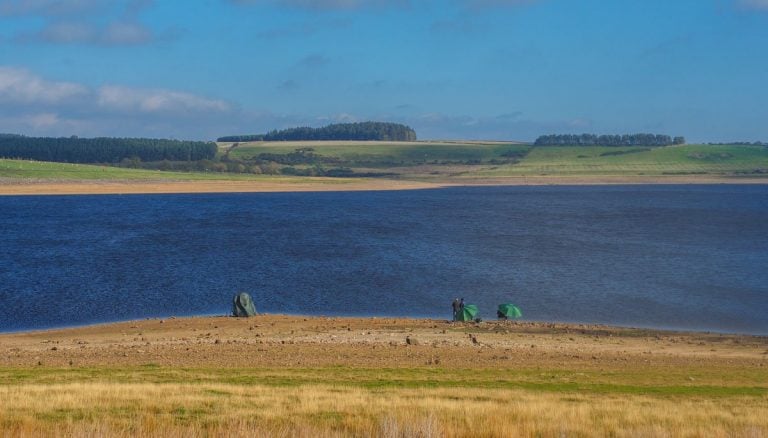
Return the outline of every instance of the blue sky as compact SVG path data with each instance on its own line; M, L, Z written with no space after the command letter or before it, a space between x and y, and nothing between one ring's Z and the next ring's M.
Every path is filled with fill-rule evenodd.
M768 140L768 0L183 0L0 0L0 131L30 135L135 136L212 139L222 135L252 133L294 126L320 126L335 122L375 120L409 123L423 139L492 139L531 140L544 133L620 133L651 132L686 136L689 141Z

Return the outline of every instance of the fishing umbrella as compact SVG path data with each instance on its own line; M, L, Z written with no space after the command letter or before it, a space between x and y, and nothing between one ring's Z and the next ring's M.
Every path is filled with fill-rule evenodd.
M456 317L456 321L473 321L476 317L479 311L476 305L469 304L464 306L458 313Z
M516 306L512 304L500 304L498 307L498 313L499 317L502 317L506 319L517 319L522 317L522 313L520 309Z

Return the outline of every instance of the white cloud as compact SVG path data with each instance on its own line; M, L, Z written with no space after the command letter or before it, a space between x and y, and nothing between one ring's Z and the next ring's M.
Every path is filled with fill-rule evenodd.
M339 113L328 116L320 116L315 118L315 124L319 123L323 125L327 124L336 123L350 123L359 122L364 120L354 115L347 113Z
M50 24L38 32L20 36L17 40L28 41L42 41L56 43L76 43L85 42L96 38L97 33L93 27L84 23L70 23L61 22Z
M112 22L105 25L98 25L81 22L54 22L39 30L31 33L24 33L17 36L14 40L24 42L43 42L57 44L88 44L106 46L137 45L148 43L158 38L151 29L137 22Z
M360 9L370 7L382 8L383 7L404 7L411 4L411 0L228 0L229 2L240 5L270 5L282 7L290 7L302 9L307 9L320 11L325 10L347 10Z
M226 101L204 98L190 93L161 89L142 89L111 85L99 88L97 100L99 107L110 110L149 113L169 113L214 112L220 113L230 111L231 107Z
M45 79L27 70L13 67L0 66L0 131L31 135L134 136L170 137L200 139L210 139L222 135L221 127L239 121L242 114L228 102L178 90L141 88L118 85L106 85L96 88L77 83Z
M106 85L95 90L81 84L61 81L49 81L25 69L0 66L0 105L13 104L25 104L56 107L66 104L79 103L86 109L90 107L97 107L101 110L109 110L156 113L225 112L232 110L231 105L223 100L206 98L190 93L175 90L135 88L116 85Z
M331 62L330 58L321 54L312 54L302 58L298 63L299 66L312 69L324 66Z
M91 129L90 123L86 120L71 119L63 118L60 114L52 112L46 112L12 115L4 116L0 113L0 132L15 133L24 133L33 135L48 136L67 136L75 134L81 135L90 134L98 135L100 133Z
M0 16L20 16L41 18L35 21L41 24L28 24L33 27L18 31L12 40L25 43L41 42L55 44L86 44L106 46L131 45L147 44L157 40L159 36L166 37L174 33L167 30L159 34L141 22L139 17L142 12L152 5L153 0L0 0Z
M109 5L109 0L0 0L0 16L26 16L31 15L54 16L61 16L88 13L93 13Z
M464 3L473 8L485 8L502 7L519 6L532 4L537 2L541 0L463 0L463 4Z
M423 0L416 1L408 0L225 0L236 5L266 5L319 11L332 10L355 10L369 8L394 8L405 9L420 2L427 3ZM542 0L453 0L451 3L472 9L479 9L518 6L532 4ZM446 6L446 0L434 0L433 3L438 6Z
M768 0L737 0L738 4L742 7L746 9L759 10L768 11Z
M48 81L26 70L17 68L0 66L0 104L10 103L33 104L57 104L85 97L89 94L89 90L82 85L70 82Z
M127 22L112 22L103 31L99 38L102 44L111 45L131 45L148 43L154 39L153 31L142 24Z
M53 113L40 113L27 117L26 119L29 124L38 129L43 128L47 128L58 125L60 121L58 115Z

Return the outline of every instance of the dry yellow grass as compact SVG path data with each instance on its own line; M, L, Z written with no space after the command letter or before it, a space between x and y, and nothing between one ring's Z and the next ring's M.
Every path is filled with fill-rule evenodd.
M3 435L10 436L192 436L414 436L434 437L523 436L751 436L758 437L768 435L768 398L739 397L719 399L673 398L632 395L559 394L514 390L452 388L382 389L313 385L283 388L264 386L169 384L76 383L44 385L31 384L0 387L0 423Z
M445 321L380 318L330 318L265 315L248 319L209 317L136 321L48 331L0 334L0 436L325 436L446 437L477 436L768 436L768 337L675 332L570 324L490 322L454 325Z

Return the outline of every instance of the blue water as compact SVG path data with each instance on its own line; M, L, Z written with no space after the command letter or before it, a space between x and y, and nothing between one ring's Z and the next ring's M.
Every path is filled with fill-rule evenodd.
M449 318L451 299L461 296L480 307L483 318L492 319L498 303L513 302L522 308L526 319L768 334L768 186L482 187L390 192L0 197L0 331L26 330L159 316L229 313L235 291L251 292L260 311L275 313L335 315L380 315Z

